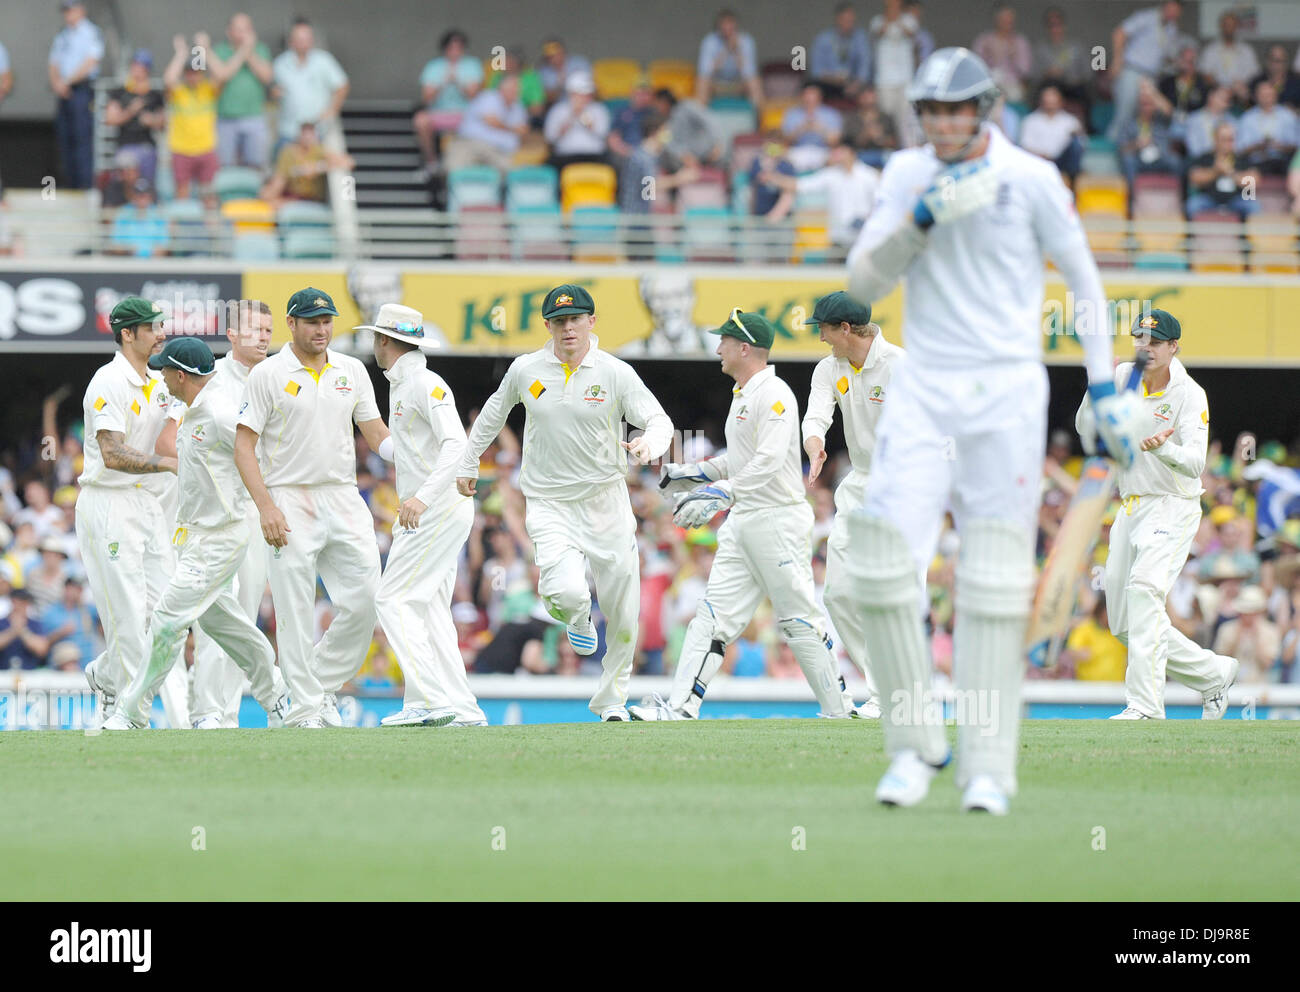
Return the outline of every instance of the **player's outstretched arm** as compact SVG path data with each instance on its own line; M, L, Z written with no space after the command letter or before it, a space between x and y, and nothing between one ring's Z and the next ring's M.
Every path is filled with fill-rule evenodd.
M871 213L848 256L848 293L863 302L881 299L889 294L907 269L924 248L927 240L926 235L915 222L914 213L918 200L914 190L915 180L908 177L908 167L892 157L882 174Z
M643 434L632 442L623 442L623 447L643 465L662 456L672 442L673 424L657 399L630 366L625 366L622 371L622 411L624 418L632 425L643 429Z
M146 454L126 444L124 432L101 430L96 433L96 439L99 445L102 459L107 468L130 474L146 474L177 471L177 460L173 457L166 457L156 454Z
M464 496L475 495L479 461L483 453L505 426L509 412L520 401L515 381L518 359L510 367L498 388L483 405L470 430L465 448L456 471L456 484L458 492Z

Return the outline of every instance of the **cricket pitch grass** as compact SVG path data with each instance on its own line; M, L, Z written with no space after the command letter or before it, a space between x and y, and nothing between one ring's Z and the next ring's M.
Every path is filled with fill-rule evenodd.
M886 766L880 727L872 721L769 720L657 724L576 724L447 729L156 731L88 736L80 732L0 733L0 892L8 900L761 900L1284 900L1293 898L1300 856L1300 734L1286 721L1161 722L1033 721L1022 724L1019 793L1007 818L961 813L951 768L939 774L925 803L908 810L880 807L872 793Z

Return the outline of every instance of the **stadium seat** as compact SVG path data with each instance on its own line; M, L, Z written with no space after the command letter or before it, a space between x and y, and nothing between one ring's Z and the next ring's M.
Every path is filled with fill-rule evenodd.
M1266 176L1259 177L1256 192L1260 214L1283 215L1290 213L1291 199L1287 191L1285 176Z
M1128 236L1126 231L1127 219L1123 211L1115 208L1108 209L1099 207L1086 212L1080 211L1081 219L1085 227L1088 241L1098 265L1112 267L1126 264L1128 260L1127 253Z
M456 230L454 246L455 257L459 259L482 260L500 260L510 258L511 250L505 215L500 206L484 204L462 208L456 220Z
M1135 177L1131 202L1133 217L1164 216L1183 213L1183 199L1180 178L1172 175L1150 174L1141 174Z
M815 199L810 197L803 202L809 205L801 206L797 198L794 219L794 237L791 259L794 263L811 264L825 263L828 259L830 244L827 215L824 208L815 208L810 205Z
M203 204L196 200L188 199L184 200L175 200L161 205L161 210L164 216L171 222L203 222L205 215Z
M798 96L806 80L806 74L792 68L788 60L765 63L761 71L761 76L764 98L769 101L794 101Z
M326 228L308 226L291 228L284 233L282 244L282 257L286 259L304 258L323 259L330 259L335 256L336 248L332 232Z
M273 207L268 203L260 199L244 198L229 200L223 203L220 211L223 218L233 224L235 234L253 231L273 232L275 227L275 216Z
M697 207L726 208L729 198L724 173L720 170L712 169L703 169L696 181L679 188L677 205L679 212Z
M592 64L592 74L598 97L602 100L625 98L630 96L638 80L644 74L641 62L631 59L607 58L595 60Z
M1180 252L1138 252L1134 259L1134 268L1141 270L1185 270L1189 267L1186 256Z
M679 99L693 98L695 86L695 68L692 63L679 60L661 60L653 60L649 65L649 74L651 85L654 89L667 88Z
M630 100L619 98L615 98L602 101L608 112L611 122L614 121L623 110L630 105Z
M578 262L615 262L623 260L619 238L619 226L621 212L613 206L578 206L573 209L569 220L573 241L573 261Z
M501 206L501 175L498 170L490 166L470 166L450 171L447 176L448 210L454 212L468 208L487 206Z
M1082 173L1090 175L1098 176L1109 175L1120 175L1120 169L1115 144L1102 137L1093 136L1088 139L1081 165Z
M568 260L570 252L565 239L559 205L553 202L549 204L538 204L513 208L508 214L513 230L513 251L515 259Z
M506 209L511 211L529 207L558 205L557 190L558 177L555 169L548 165L518 167L506 174Z
M1240 220L1233 214L1217 211L1207 211L1193 215L1190 219L1194 226L1201 225L1201 230L1193 230L1189 240L1189 258L1192 269L1202 272L1242 272L1245 268L1245 256L1241 237L1243 226Z
M257 197L263 184L262 174L258 169L236 166L226 166L218 169L213 182L213 191L221 202L237 199Z
M1182 253L1186 236L1186 222L1180 209L1164 213L1145 215L1133 224L1137 251L1143 253Z
M752 203L752 193L750 187L750 181L747 172L732 172L730 203L733 214L740 215L745 215L750 212Z
M327 204L311 201L287 201L276 210L276 220L279 227L283 229L289 227L332 227L334 220L333 210Z
M1082 172L1076 179L1074 189L1076 197L1083 192L1096 189L1121 192L1126 192L1126 185L1123 177L1116 175L1093 175Z
M733 137L729 159L731 172L733 177L737 174L747 174L755 158L759 156L766 139L763 134L755 132L749 134L737 135Z
M733 141L737 136L752 133L757 125L757 115L752 104L748 100L728 97L715 99L711 102L709 110L718 132L722 139L724 155L729 153Z
M684 248L687 260L691 262L733 262L736 254L730 212L724 207L699 206L684 209Z
M1250 261L1252 271L1285 274L1294 274L1300 270L1300 258L1297 254L1296 234L1296 220L1288 214L1267 214L1262 212L1247 219L1245 228L1251 254Z
M795 100L769 100L763 107L761 112L759 130L764 133L781 132L782 120L786 111L795 104Z
M1111 102L1098 100L1092 104L1089 122L1089 130L1098 135L1106 133L1114 117L1114 107Z
M1076 207L1080 216L1095 213L1116 213L1126 217L1128 212L1128 194L1124 188L1104 188L1095 186L1076 191Z
M275 236L262 232L253 232L234 236L232 243L232 256L235 261L260 262L277 260L281 257L280 244Z
M566 215L578 206L611 206L615 203L616 175L612 167L598 163L575 163L565 167L560 173L561 206Z

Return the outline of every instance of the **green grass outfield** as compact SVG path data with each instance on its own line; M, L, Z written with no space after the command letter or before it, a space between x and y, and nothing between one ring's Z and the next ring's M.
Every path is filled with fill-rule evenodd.
M885 765L877 723L774 719L653 725L538 725L466 729L158 731L88 736L76 731L0 733L0 893L10 900L437 899L1104 899L1293 899L1300 854L1300 737L1294 722L1033 721L1022 726L1021 793L1007 819L960 813L950 770L939 775L925 804L908 811L879 807L871 795ZM203 827L207 850L193 851L194 827ZM1094 827L1105 830L1105 851L1094 850ZM794 850L801 827L805 850Z

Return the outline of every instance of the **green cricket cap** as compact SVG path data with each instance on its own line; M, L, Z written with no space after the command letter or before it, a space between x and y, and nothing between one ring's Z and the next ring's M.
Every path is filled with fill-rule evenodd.
M553 289L548 293L543 304L542 313L544 319L575 314L594 314L594 301L589 292L581 286L570 284L564 284Z
M777 334L775 327L761 314L744 312L738 307L733 309L726 322L717 328L711 329L709 333L731 336L754 346L770 350Z
M857 326L869 324L871 320L872 310L870 306L862 303L844 291L836 291L821 297L816 302L811 321L816 324L824 323L837 324L844 322Z
M149 368L159 370L170 367L176 368L191 374L208 375L214 371L215 359L210 347L198 337L182 336L168 339L161 351L147 359Z
M114 330L152 323L161 319L163 315L161 308L150 301L138 296L129 296L124 298L115 305L110 314L110 328Z
M1146 313L1140 315L1134 323L1131 333L1135 337L1149 332L1153 340L1178 340L1181 336L1181 327L1179 321L1168 312L1161 309L1153 309Z
M300 318L312 317L322 315L330 315L337 316L338 312L331 297L323 291L312 287L308 287L294 293L289 300L286 314L291 317Z

